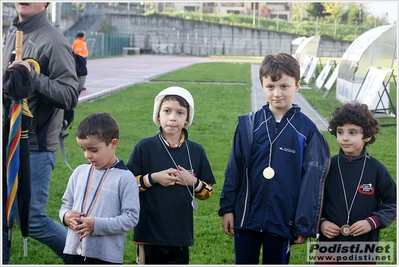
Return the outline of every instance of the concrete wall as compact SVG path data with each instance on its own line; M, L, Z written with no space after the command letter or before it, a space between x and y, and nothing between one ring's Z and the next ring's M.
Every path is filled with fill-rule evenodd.
M131 46L143 48L163 47L165 53L201 55L237 55L262 56L272 53L284 52L292 54L295 53L296 46L291 45L291 41L300 36L293 34L234 26L168 17L159 15L150 16L115 14L107 14L107 21L117 28L118 33L122 33L131 35ZM351 42L322 37L320 43L318 57L341 57L349 46Z

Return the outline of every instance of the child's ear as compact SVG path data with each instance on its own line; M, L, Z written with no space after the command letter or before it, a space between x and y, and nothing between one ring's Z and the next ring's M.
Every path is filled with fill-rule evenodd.
M119 140L115 138L113 140L112 138L111 145L113 149L114 149L118 146Z
M366 138L362 139L367 143L371 140L372 137L368 137Z

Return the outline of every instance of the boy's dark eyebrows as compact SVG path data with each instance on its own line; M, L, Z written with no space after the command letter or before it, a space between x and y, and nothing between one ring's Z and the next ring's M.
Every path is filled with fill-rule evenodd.
M167 105L162 105L160 108L160 110L167 109L173 109ZM180 105L180 108L177 110L183 110L187 111L188 109L185 107Z
M350 131L358 131L362 132L363 130L361 126L357 126L357 125L355 126L360 127L360 129L356 128L349 128ZM341 129L344 127L342 126L337 126L337 129Z
M360 129L356 128L351 128L348 130L353 131L357 131L362 132L362 128L360 126Z
M90 149L91 150L100 148L97 146L91 146L85 147L79 146L83 149L89 150ZM105 143L105 141L100 141L103 142Z

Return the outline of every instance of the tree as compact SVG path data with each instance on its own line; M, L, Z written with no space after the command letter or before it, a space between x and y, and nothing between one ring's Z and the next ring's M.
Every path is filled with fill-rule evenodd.
M324 8L323 4L320 2L312 2L307 10L307 11L309 15L310 16L315 18L319 17L320 18L326 16L323 13L325 9Z
M344 17L346 17L346 20L347 24L360 24L361 20L361 16L359 19L359 12L361 15L361 6L357 3L350 2L349 4L348 2L348 7L347 12L344 13Z
M117 28L110 23L110 22L103 18L101 20L101 30L100 28L99 32L108 33L112 33L117 31Z
M311 8L310 7L310 3L306 2L292 2L291 5L291 20L294 21L301 21L305 19L306 21L308 18L308 14L307 9Z
M342 2L324 2L323 5L325 10L324 12L326 21L336 23L340 23L342 19L342 14L343 16L345 4Z

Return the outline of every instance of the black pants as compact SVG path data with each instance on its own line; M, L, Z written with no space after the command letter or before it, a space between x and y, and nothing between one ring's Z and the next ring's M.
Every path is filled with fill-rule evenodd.
M117 264L115 263L105 261L95 258L86 257L78 255L74 255L64 254L65 256L65 264L79 264L83 265L90 264Z
M288 264L290 256L290 240L286 238L268 233L262 233L258 231L244 230L238 230L236 229L234 234L235 258L235 264L259 264L260 249L263 247L262 256L262 264Z
M137 245L138 264L189 264L189 250L187 246L162 246L142 244Z

